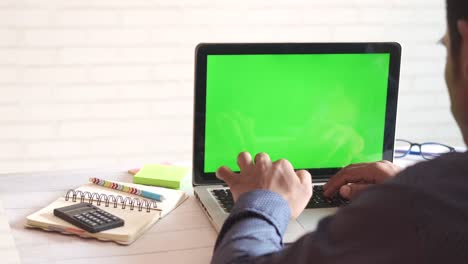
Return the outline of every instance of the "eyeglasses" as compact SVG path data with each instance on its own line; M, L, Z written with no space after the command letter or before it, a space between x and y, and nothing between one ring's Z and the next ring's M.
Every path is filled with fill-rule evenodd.
M400 158L404 157L408 155L419 155L423 158L427 160L433 159L443 154L447 153L456 152L455 148L444 144L434 142L416 143L401 139L395 139L395 153L394 158ZM412 148L416 145L419 149L419 150Z

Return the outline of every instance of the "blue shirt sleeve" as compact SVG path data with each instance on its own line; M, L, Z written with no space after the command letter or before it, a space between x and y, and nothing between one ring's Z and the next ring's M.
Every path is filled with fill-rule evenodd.
M240 263L249 258L268 254L282 249L283 245L282 238L290 219L290 209L287 201L278 194L274 192L265 190L256 190L243 194L237 201L219 234L215 247L212 263L218 264L225 263Z
M356 199L349 205L339 210L336 215L327 217L321 220L315 232L307 234L291 245L283 247L282 238L290 219L290 209L286 200L276 193L264 190L257 190L243 194L238 200L220 232L216 243L212 260L212 264L237 263L261 264L292 263L298 264L313 263L327 264L338 263L356 264L367 263L379 263L383 264L404 263L426 263L422 260L422 250L418 235L417 226L421 219L417 219L414 214L413 201L424 200L422 195L404 186L393 184L382 184L378 187L370 188Z

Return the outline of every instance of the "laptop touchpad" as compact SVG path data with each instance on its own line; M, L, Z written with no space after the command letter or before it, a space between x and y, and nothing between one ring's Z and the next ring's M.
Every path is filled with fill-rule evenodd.
M339 208L319 208L315 209L307 209L303 211L301 215L297 218L298 223L303 226L305 230L310 231L314 231L316 228L320 220L325 217L334 214L337 210Z

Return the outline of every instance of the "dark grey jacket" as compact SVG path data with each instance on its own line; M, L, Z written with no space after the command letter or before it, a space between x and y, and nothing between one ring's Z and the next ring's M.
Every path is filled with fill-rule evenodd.
M359 264L366 263L432 263L436 264L449 263L468 263L468 153L452 153L432 161L420 163L405 170L393 179L385 183L371 187L354 200L350 205L339 210L335 215L323 219L315 232L306 235L290 246L282 247L281 237L286 228L289 217L289 209L286 201L273 192L258 190L243 195L238 201L220 233L215 249L212 263L310 263L318 264L331 263Z

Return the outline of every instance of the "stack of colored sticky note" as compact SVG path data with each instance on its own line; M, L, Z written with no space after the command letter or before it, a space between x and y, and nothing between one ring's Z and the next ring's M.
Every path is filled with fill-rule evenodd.
M175 189L179 189L181 186L181 182L188 172L188 168L170 165L151 164L149 165L145 165L134 175L133 180L134 183L148 185L157 186Z

